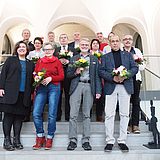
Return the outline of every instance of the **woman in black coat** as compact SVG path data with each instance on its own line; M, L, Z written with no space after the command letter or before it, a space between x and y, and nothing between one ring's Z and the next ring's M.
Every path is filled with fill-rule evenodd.
M9 57L6 61L2 69L1 75L0 78L0 111L4 112L3 126L4 138L4 143L3 145L4 149L11 151L17 149L23 149L23 146L20 141L20 134L24 117L30 111L31 101L31 96L32 84L33 80L32 75L34 68L34 64L31 62L26 60L26 55L27 55L29 51L28 47L26 43L22 41L19 41L15 46L14 52L14 56ZM11 137L11 129L13 125L13 142L12 144Z

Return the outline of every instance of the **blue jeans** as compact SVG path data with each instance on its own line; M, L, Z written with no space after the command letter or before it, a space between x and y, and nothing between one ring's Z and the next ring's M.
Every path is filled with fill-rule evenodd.
M42 85L39 86L37 90L35 99L34 104L33 114L33 118L36 130L37 136L40 137L44 136L43 121L42 115L43 115L45 105L48 101L48 134L47 138L53 138L56 128L56 122L57 110L60 93L60 83L59 85L55 85L51 83L46 86Z

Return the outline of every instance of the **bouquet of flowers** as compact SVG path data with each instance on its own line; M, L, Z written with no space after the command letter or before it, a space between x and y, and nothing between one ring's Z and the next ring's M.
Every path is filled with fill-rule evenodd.
M78 59L77 62L76 60L72 66L78 68L85 68L89 66L89 64L87 60L83 58Z
M69 51L61 50L59 54L59 58L65 58L65 59L69 58L73 56L73 52Z
M113 69L112 74L114 76L118 76L128 78L130 74L130 71L129 73L125 67L121 65L120 67L116 68Z
M84 69L85 68L89 66L89 64L87 60L83 58L81 58L77 60L72 64L69 64L69 66L73 67L80 68L81 73Z
M45 76L46 71L47 70L43 69L42 70L36 73L34 70L33 74L34 80L33 87L35 87L35 88L41 83Z
M98 52L93 52L94 57L95 56L99 59L102 57L102 53Z
M35 57L31 57L31 61L34 61L32 62L37 63L37 61L41 58L37 56L33 56Z
M142 56L141 57L135 54L134 53L133 57L136 63L139 64L143 64L144 60Z

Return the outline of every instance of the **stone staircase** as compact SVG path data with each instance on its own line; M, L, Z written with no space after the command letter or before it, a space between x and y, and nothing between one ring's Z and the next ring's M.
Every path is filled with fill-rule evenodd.
M160 158L160 150L153 149L151 150L143 146L143 144L147 144L148 142L152 141L152 134L148 130L148 126L146 126L144 121L140 121L141 134L137 135L133 134L129 134L128 137L127 143L130 149L130 153L122 153L118 148L116 143L111 153L104 153L105 139L105 130L104 123L96 122L91 122L91 137L90 141L93 148L93 151L84 151L81 146L82 128L82 123L78 121L78 147L73 151L68 151L66 150L68 143L68 138L69 122L57 122L57 129L55 135L53 148L46 152L43 148L37 151L32 150L32 146L35 142L35 130L33 122L26 122L23 124L21 140L24 146L24 149L19 151L18 150L10 152L5 150L0 146L0 160L55 160L86 160L84 159L93 160L107 160L105 159L116 160L159 160ZM115 137L118 137L119 127L119 121L115 121ZM3 144L2 124L0 124L0 144ZM44 127L47 128L47 122L44 122Z

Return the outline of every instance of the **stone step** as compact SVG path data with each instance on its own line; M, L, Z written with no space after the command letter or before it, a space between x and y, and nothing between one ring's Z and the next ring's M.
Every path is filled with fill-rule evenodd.
M130 134L128 135L127 144L131 146L137 146L141 145L146 144L151 141L152 141L152 136L151 132L149 132L147 128L148 128L146 124L145 126L145 122L141 121L140 124L141 134ZM91 122L91 136L90 141L93 146L101 146L105 145L105 128L104 123L96 122ZM57 122L57 129L55 133L54 142L54 146L57 147L67 147L69 139L68 140L69 126L69 122ZM21 134L21 140L24 146L31 147L35 142L36 134L34 124L33 122L25 122L23 125L23 126ZM81 146L82 130L82 124L80 121L78 124L78 146ZM117 139L119 135L119 123L117 120L115 123L115 133L114 135ZM0 123L0 144L3 144L3 138L2 123ZM46 130L47 126L47 122L44 122L44 127Z
M145 144L146 144L151 141L152 141L152 134L149 132L145 133L137 134L129 134L127 140L127 144L131 146L139 146ZM92 146L101 146L105 145L105 133L98 133L94 132L96 133L91 133L90 140ZM54 146L57 147L67 147L69 141L68 137L68 133L64 133L62 134L55 134L54 140ZM35 143L36 135L35 133L32 133L28 134L21 134L21 140L24 146L31 147ZM78 146L81 146L81 142L82 134L78 134ZM3 134L0 134L0 144L3 144ZM114 137L118 138L119 134L115 133L114 136Z
M104 146L100 146L102 147L93 147L93 150L91 151L84 151L81 147L77 147L74 151L67 151L66 148L62 147L53 147L51 150L45 151L43 148L37 151L32 150L32 148L28 147L26 147L22 150L18 150L11 152L5 151L1 146L0 149L0 160L47 160L87 160L85 159L92 160L108 160L106 159L113 160L159 160L160 158L160 151L155 149L150 150L144 147L145 146L133 147L129 147L130 149L131 150L127 153L122 153L118 148L118 146L114 146L113 151L110 153L103 152Z
M91 122L91 132L104 133L105 131L105 127L104 123L100 122ZM56 125L56 133L68 133L69 131L69 122L57 122ZM28 133L35 133L35 129L34 124L33 122L25 122L23 123L22 132L23 134ZM145 123L144 121L140 121L139 125L141 132L146 132L148 131L148 127ZM82 133L83 128L82 126L82 122L78 122L77 128L77 132L80 133ZM119 132L119 121L115 121L115 132ZM4 132L2 130L2 122L0 122L0 133ZM49 123L45 122L44 123L44 127L45 131L47 128L47 124Z

